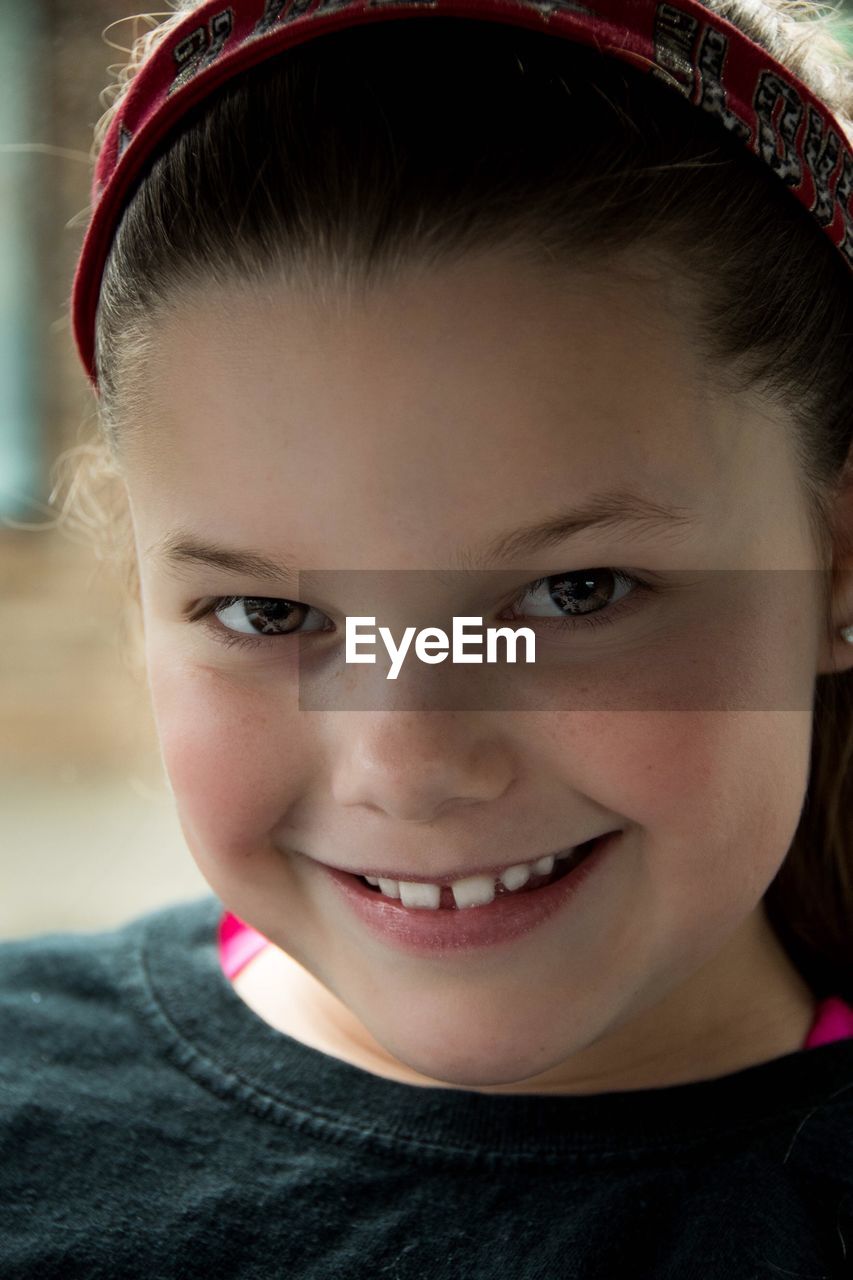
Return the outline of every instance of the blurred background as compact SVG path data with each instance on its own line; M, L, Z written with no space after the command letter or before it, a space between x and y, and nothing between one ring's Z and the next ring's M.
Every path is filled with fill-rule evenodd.
M69 320L71 282L88 215L93 127L111 100L109 91L134 39L166 13L138 15L123 0L0 0L0 584L0 939L61 929L88 930L111 926L156 906L210 893L184 842L162 768L144 672L135 649L140 624L125 608L125 587L107 557L99 557L89 525L100 518L97 509L58 523L74 496L67 479L96 438L93 396L74 347Z
M122 583L107 561L98 559L84 518L54 528L70 487L67 481L51 502L59 456L70 451L66 470L95 438L94 400L74 347L68 316L71 282L88 215L93 127L110 101L99 96L116 78L108 69L124 63L133 38L154 24L125 20L139 11L123 0L0 0L0 584L0 939L59 929L94 929L112 925L154 906L211 892L184 843L160 759L144 673L135 663Z

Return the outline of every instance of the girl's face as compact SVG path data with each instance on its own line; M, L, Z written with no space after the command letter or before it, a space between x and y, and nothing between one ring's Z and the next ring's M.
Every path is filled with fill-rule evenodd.
M821 651L818 577L786 421L754 402L721 393L692 340L687 302L652 271L546 272L495 254L404 278L348 305L320 303L277 282L266 291L213 287L158 322L144 417L128 425L126 475L139 563L149 682L162 753L189 850L222 903L277 944L251 1003L270 1023L396 1079L499 1091L598 1091L714 1075L800 1047L812 1013L811 996L770 930L761 901L794 836L807 786L813 685ZM398 869L415 882L533 859L609 831L621 831L575 896L528 934L481 947L417 954L368 929L320 864L358 871ZM445 670L408 658L396 683L375 677L388 667L344 663L345 618L372 615L399 640L406 626L451 628L457 614L505 626L507 600L537 635L537 677L504 666L491 678L514 690L512 705L483 696L468 709L412 710L405 691ZM487 562L485 548L507 534L582 507L594 496L632 493L659 507L676 506L682 519L585 528L541 548ZM628 601L625 583L596 579L598 608L614 625L554 630L558 609L533 579L596 569L650 576L666 588ZM165 557L163 544L179 536L306 570L305 582ZM204 620L188 621L216 596L296 600L309 607L287 625L281 609L251 624L251 609L232 604ZM483 680L486 667L455 667L457 682ZM257 638L256 647L226 646L228 635ZM305 710L323 680L323 709Z

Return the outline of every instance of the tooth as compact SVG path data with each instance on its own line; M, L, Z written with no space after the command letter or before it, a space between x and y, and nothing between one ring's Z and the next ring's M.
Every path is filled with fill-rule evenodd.
M399 895L404 906L410 907L436 909L440 906L441 886L434 884L399 881Z
M528 864L517 864L506 869L500 876L501 881L508 890L515 890L525 884L530 877L531 872Z
M399 882L392 879L378 878L378 886L383 894L391 897L398 898L401 896L400 891Z
M380 882L378 878L370 876L364 876L365 880L370 884L374 886L378 886Z
M532 867L534 873L540 875L545 874L549 874L553 869L555 859L553 854L548 854L533 862Z
M457 908L461 908L479 905L484 905L492 901L495 896L495 882L493 877L484 875L478 875L457 881L451 886Z

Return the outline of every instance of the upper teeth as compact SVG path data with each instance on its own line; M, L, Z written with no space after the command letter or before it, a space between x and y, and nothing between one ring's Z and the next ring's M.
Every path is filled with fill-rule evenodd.
M399 898L406 907L437 909L440 904L442 886L434 883L402 881L391 879L364 876L368 883L379 888L382 893L390 897ZM484 905L495 899L496 881L493 875L481 874L457 880L450 885L457 908ZM556 861L564 860L571 855L571 850L557 855L548 854L530 863L516 864L504 870L497 879L507 890L515 890L523 886L532 875L549 875Z

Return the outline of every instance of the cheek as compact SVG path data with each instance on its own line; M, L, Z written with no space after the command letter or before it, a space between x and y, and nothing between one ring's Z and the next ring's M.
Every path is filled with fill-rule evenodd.
M761 895L785 856L797 827L807 786L811 737L811 713L796 712L706 712L655 713L599 712L553 719L547 736L551 771L557 757L562 778L578 794L588 796L609 813L626 819L633 827L644 871L673 885L713 881L712 892Z
M652 815L663 827L683 834L687 854L692 842L702 860L711 851L763 879L770 867L774 873L788 849L798 823L808 779L811 717L803 713L746 711L653 717L643 769L636 776Z
M614 900L620 903L608 944L611 954L631 972L637 956L645 956L650 968L660 973L689 971L715 953L743 920L757 907L781 865L797 827L807 784L811 718L797 713L681 713L637 714L613 713L579 717L571 724L570 744L563 740L561 774L573 791L593 798L608 813L626 820L626 863L612 879Z
M163 762L170 781L183 830L194 852L217 858L237 858L256 851L301 792L306 755L298 713L272 701L268 691L239 683L217 671L159 663L153 656L148 665L153 710Z

